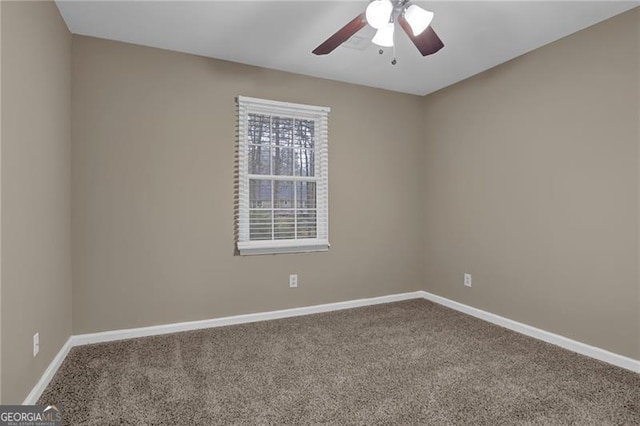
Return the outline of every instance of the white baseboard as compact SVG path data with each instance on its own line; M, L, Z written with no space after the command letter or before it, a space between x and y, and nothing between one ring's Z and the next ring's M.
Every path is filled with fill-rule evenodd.
M186 322L112 331L78 335L72 336L73 346L114 341L119 340L195 330L263 321L307 315L386 303L421 298L420 291L400 294L333 303L259 313L239 315L206 320Z
M26 398L23 403L23 405L34 405L48 385L62 363L68 354L73 345L72 344L72 337L70 337L63 346L44 372L40 379Z
M610 352L606 350L573 340L563 336L540 329L494 314L436 295L423 291L419 291L422 297L436 303L478 318L520 333L561 347L586 356L638 373L640 373L640 361Z
M74 335L70 337L43 374L41 378L23 402L23 405L32 405L37 401L55 374L72 347L127 339L209 328L248 323L327 312L400 301L412 299L421 298L420 292L411 292L399 294L370 298L296 308L233 316L197 321L167 324L163 325L110 331L78 335Z
M154 326L77 335L71 336L45 371L41 378L22 404L28 405L36 402L53 377L72 347L142 337L240 324L307 315L420 298L425 299L523 334L607 363L640 373L640 361L623 356L518 322L424 291L407 293L319 305L218 318L206 320L176 323Z

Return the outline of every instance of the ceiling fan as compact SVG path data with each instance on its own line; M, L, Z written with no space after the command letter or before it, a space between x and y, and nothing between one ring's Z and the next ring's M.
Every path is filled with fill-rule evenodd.
M381 47L393 47L395 30L397 22L424 57L439 51L444 45L430 25L435 13L426 10L412 3L408 0L374 0L369 3L365 11L352 20L312 51L316 55L324 55L331 52L368 24L378 31L371 41ZM395 58L391 64L395 64Z

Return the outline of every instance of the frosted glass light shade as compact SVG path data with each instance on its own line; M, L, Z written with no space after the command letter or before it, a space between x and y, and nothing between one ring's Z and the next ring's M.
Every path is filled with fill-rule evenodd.
M411 28L414 36L417 36L423 32L430 24L434 16L434 13L423 9L416 5L410 5L406 10L404 15L407 22Z
M393 10L393 5L390 0L375 0L369 4L366 9L366 19L369 24L374 28L379 30L389 23L390 18Z
M394 44L394 31L395 27L394 23L387 23L387 25L379 29L378 30L372 40L373 43L379 46L384 47L392 47Z

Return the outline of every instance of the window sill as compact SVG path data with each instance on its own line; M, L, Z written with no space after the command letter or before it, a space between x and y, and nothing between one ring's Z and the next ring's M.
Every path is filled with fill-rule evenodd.
M295 241L296 242L286 241L281 242L277 241L257 241L238 243L238 250L241 256L250 255L278 254L319 252L328 251L330 244L326 241L315 240L307 242Z

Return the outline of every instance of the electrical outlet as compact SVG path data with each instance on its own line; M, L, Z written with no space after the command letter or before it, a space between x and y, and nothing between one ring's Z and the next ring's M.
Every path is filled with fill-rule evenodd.
M39 333L35 333L33 337L33 357L34 357L38 354L39 350Z
M472 278L471 274L465 273L464 276L464 286L471 287L472 287Z
M298 285L298 278L297 274L291 274L289 277L289 287L292 288L296 288Z

